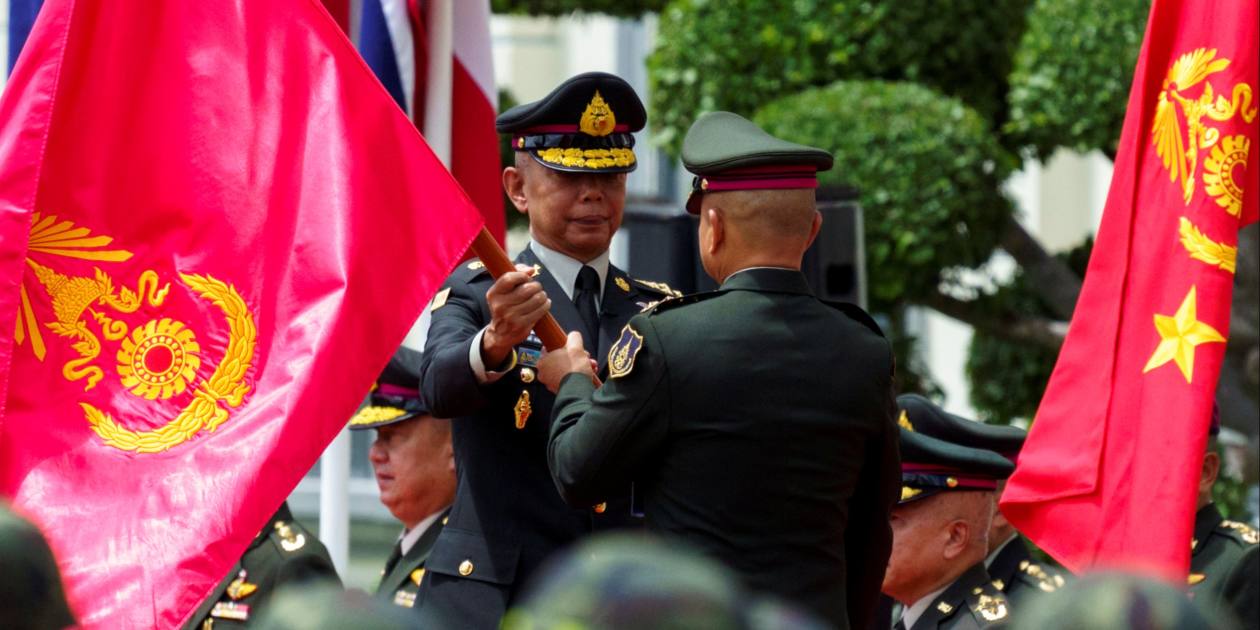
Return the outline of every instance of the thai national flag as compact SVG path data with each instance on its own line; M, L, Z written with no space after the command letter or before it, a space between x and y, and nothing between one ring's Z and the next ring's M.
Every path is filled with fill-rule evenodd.
M505 226L500 179L498 138L493 126L498 95L495 91L489 21L491 12L489 0L453 0L452 31L453 77L450 125L452 142L449 169L484 215L487 228L502 244ZM361 54L400 107L422 128L425 117L429 28L422 6L430 3L417 0L363 0L358 42Z
M43 0L9 0L8 41L7 72L11 73L18 56L26 40Z

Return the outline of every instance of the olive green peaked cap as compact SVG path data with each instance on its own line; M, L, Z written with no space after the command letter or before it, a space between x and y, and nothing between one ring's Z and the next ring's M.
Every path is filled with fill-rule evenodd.
M828 170L833 166L833 156L824 150L783 140L769 134L750 121L734 113L720 111L703 114L693 123L683 142L682 158L685 168L696 175L686 209L693 214L698 214L700 199L704 192L739 190L800 189L817 187L816 172Z

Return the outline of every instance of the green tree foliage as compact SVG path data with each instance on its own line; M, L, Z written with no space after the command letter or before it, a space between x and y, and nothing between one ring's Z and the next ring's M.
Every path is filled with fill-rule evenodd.
M1014 342L982 329L977 329L972 339L965 370L971 386L970 401L984 421L1007 424L1018 418L1032 420L1057 359L1058 351L1041 345ZM1011 320L1024 316L1053 317L1053 312L1022 272L1017 271L1012 280L993 293L977 300L983 308L993 312L1009 314ZM1093 245L1093 238L1058 256L1074 271L1083 276Z
M809 89L767 104L755 115L755 121L773 135L827 149L836 156L834 169L820 174L820 183L857 185L865 213L868 282L873 309L883 311L901 302L936 292L942 269L957 266L974 267L986 261L997 245L1001 226L1013 210L998 186L1010 173L1015 161L997 143L985 119L958 99L946 97L920 84L877 81L840 81L824 88Z
M659 12L666 4L668 0L492 0L492 10L496 13L533 15L538 16L554 16L565 15L577 12L606 14L614 16L633 18L649 12Z
M1043 159L1060 146L1084 152L1099 149L1113 156L1127 105L1126 99L1150 7L1150 0L1038 0L1028 19L1027 29L1019 43L1010 80L1010 119L1005 128L1012 145L1029 148Z
M1013 49L1020 35L1030 0L902 0L892 1L852 0L845 2L818 0L674 0L661 14L658 46L650 58L650 121L667 149L676 152L686 130L697 115L705 111L726 110L749 116L764 103L805 88L827 85L839 79L878 79L919 82L962 100L996 124L1005 119L1005 93Z

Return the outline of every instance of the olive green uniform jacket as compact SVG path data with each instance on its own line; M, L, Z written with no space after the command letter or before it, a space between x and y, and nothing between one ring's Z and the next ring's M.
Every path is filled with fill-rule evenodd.
M376 597L404 608L414 608L420 585L425 572L425 565L431 551L447 520L449 512L448 507L428 528L405 554L391 567L387 566L382 570L381 579L376 591Z
M714 292L670 300L631 320L608 353L609 378L597 391L587 377L573 373L563 380L555 401L548 456L555 484L569 505L586 506L633 481L643 504L648 529L675 537L728 565L754 590L774 594L801 605L838 628L867 628L892 546L888 517L901 485L892 389L893 358L888 343L864 311L852 305L830 305L815 298L799 270L758 268L737 272Z
M1260 542L1260 533L1246 524L1225 519L1213 503L1196 512L1195 525L1188 585L1191 596L1199 603L1210 609L1220 607L1229 609L1245 627L1258 627L1260 623L1257 619L1257 602L1260 598L1260 579L1255 548Z
M1057 568L1039 563L1033 559L1026 543L1020 535L1005 544L987 567L987 571L997 587L1017 606L1042 594L1052 593L1065 584L1065 578L1063 572Z
M1011 609L1006 596L998 589L985 569L983 563L977 563L961 576L935 599L909 630L974 630L1003 627L1010 621ZM899 622L894 628L902 628Z
M224 579L189 619L184 630L211 630L247 627L250 621L259 617L276 591L282 587L312 583L333 583L340 586L340 581L326 548L318 539L294 520L286 503L281 506L252 542Z

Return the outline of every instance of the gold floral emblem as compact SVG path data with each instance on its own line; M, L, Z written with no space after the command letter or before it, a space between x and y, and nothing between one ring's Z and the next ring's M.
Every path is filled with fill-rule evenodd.
M187 328L183 322L163 318L135 328L130 337L125 339L117 353L117 370L122 380L122 384L134 394L152 400L158 398L166 399L184 392L200 366L199 347L192 330Z
M51 215L33 214L26 264L32 272L19 288L20 309L14 335L17 346L28 345L36 361L44 361L48 351L40 326L69 341L69 349L78 356L65 362L60 372L69 382L83 381L84 392L95 388L106 375L98 363L105 341L122 341L115 355L118 380L126 392L146 400L166 399L188 393L202 366L201 348L192 329L176 319L158 317L132 329L122 316L137 312L141 307L162 308L170 293L170 282L163 282L155 270L142 270L134 289L118 285L110 274L96 266L91 276L74 276L55 269L50 261L38 262L32 257L74 259L113 263L128 261L133 255L129 250L107 249L113 239ZM107 446L137 453L158 453L181 444L203 430L213 431L230 417L230 410L241 405L250 389L244 378L253 361L257 333L252 314L235 287L211 276L180 273L179 278L197 296L216 306L225 316L229 330L224 359L191 388L191 400L175 418L152 430L136 431L121 425L108 413L86 402L78 402L90 426ZM52 321L40 322L31 297L41 286L51 302Z
M594 136L607 136L614 130L616 123L615 114L597 90L592 99L587 105L580 118L579 129L583 133Z
M1226 70L1231 63L1229 59L1217 57L1217 49L1200 48L1182 55L1170 67L1158 99L1152 129L1152 140L1171 181L1179 184L1186 204L1190 203L1194 196L1196 174L1200 152L1214 147L1221 139L1220 130L1207 121L1225 122L1237 115L1248 125L1256 119L1257 108L1252 106L1253 88L1245 83L1234 84L1229 97L1218 93L1207 79L1212 75ZM1243 172L1246 166L1246 152L1239 155L1238 148L1247 145L1246 136L1227 136L1205 165L1208 174L1204 176L1207 193L1236 217L1241 208ZM1201 83L1202 88L1196 97L1189 93ZM1185 132L1181 126L1184 117Z

